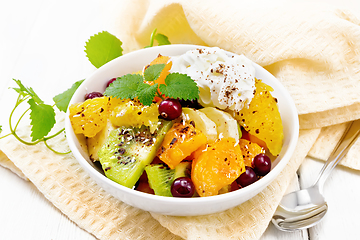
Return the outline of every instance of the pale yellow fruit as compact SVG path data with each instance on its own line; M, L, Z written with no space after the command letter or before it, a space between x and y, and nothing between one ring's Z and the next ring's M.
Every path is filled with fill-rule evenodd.
M140 127L143 125L150 127L150 131L153 132L157 129L158 125L158 104L153 104L150 106L144 106L140 103L135 101L130 101L116 106L110 115L110 120L113 125L119 127L123 126L128 127Z
M236 140L240 139L239 138L239 134L237 122L230 114L220 110L213 107L208 107L198 110L202 112L215 123L217 128L217 132L218 138L225 138L229 137L233 138Z
M81 103L77 103L70 106L69 109L70 113L69 116L72 126L74 130L75 134L83 134L87 137L93 137L105 127L107 121L108 115L108 105L109 99L106 97L101 97L97 98L89 99Z
M200 131L206 135L207 139L208 142L212 142L216 140L218 135L217 133L217 129L216 125L210 118L206 116L206 114L198 110L197 110L190 108L182 108L182 112L183 114L182 116L184 120L189 122L194 120L195 128L200 130Z

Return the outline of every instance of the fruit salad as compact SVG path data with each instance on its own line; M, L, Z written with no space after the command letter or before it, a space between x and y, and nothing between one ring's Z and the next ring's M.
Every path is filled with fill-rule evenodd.
M243 56L230 56L224 51L218 48L203 48L190 51L180 56L173 57L160 55L139 72L109 79L104 92L92 92L85 95L83 102L71 105L69 109L71 123L75 133L86 137L88 153L91 161L99 161L106 177L124 186L135 190L166 197L204 197L222 194L243 188L259 180L271 170L272 159L280 153L283 142L283 127L276 99L271 94L273 88L255 77L255 71L250 60Z

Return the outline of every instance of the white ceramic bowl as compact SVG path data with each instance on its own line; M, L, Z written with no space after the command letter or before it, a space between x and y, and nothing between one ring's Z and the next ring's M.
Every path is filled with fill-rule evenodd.
M97 183L112 195L122 201L132 206L148 211L168 215L185 216L189 216L209 214L226 210L236 206L248 200L253 197L269 185L288 163L294 151L298 139L299 125L297 112L294 103L292 99L286 90L277 79L264 69L258 65L254 63L257 78L262 80L274 88L272 95L278 99L279 109L283 123L284 131L284 141L282 151L272 164L272 169L266 176L254 183L244 188L228 193L220 195L208 197L188 198L177 198L157 196L141 192L124 187L105 177L101 170L96 166L89 159L85 146L74 133L68 115L66 119L66 134L69 145L75 157L81 165ZM76 103L84 101L84 94L95 91L104 91L106 83L109 79L138 71L148 64L160 54L168 56L173 56L182 54L189 50L199 47L195 45L168 45L143 49L126 54L106 64L98 69L89 77L80 86L73 96L70 104Z

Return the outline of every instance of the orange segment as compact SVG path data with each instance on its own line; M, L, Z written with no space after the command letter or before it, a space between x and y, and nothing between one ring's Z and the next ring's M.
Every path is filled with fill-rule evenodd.
M201 153L203 151L208 147L206 146L208 145L204 144L202 145L198 148L198 149L193 152L183 160L187 160L190 161L198 157Z
M241 150L245 165L251 167L252 161L255 156L261 153L265 153L264 149L262 147L255 143L247 140L245 139L240 139L239 141L239 145Z
M238 120L239 124L250 134L263 141L264 141L267 147L272 155L277 156L280 152L282 147L283 141L283 127L282 122L278 108L277 103L277 99L273 97L270 93L273 89L268 85L264 83L260 80L256 79L256 92L248 108L244 107L240 112L236 113L234 117Z
M248 141L256 143L258 145L264 149L265 151L268 150L268 149L265 142L261 140L253 135L252 135L247 132L242 128L241 130L242 134L242 137L240 138L244 139L248 140Z
M249 134L249 141L256 143L258 145L264 149L264 150L268 150L267 146L265 142L258 138L253 135Z
M150 65L159 64L165 64L165 66L159 77L155 80L155 83L158 83L158 87L160 84L165 84L165 79L169 73L170 70L172 66L172 62L170 61L170 57L166 56L161 56L163 55L159 54L158 57L153 60L150 64ZM155 84L152 82L151 82L145 82L151 85ZM158 97L154 97L157 99L155 99L158 103L159 98ZM159 93L160 91L160 89L158 88Z
M220 140L207 146L206 150L203 151L193 160L191 176L197 192L201 197L217 195L222 188L234 182L245 170L245 165L242 156L241 150L235 139L231 138L223 138Z
M159 77L155 82L156 83L161 84L165 84L165 79L167 75L168 75L170 70L172 66L172 62L170 61L170 57L166 56L163 56L159 54L158 57L151 62L150 65L159 64L165 64L165 66Z
M157 156L164 162L172 169L193 152L206 143L207 139L205 135L200 131L194 128L191 124L187 124L175 123L172 127L166 134L163 141L158 153Z

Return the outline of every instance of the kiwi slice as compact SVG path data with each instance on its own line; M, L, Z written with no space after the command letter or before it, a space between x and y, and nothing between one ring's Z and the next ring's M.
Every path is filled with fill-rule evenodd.
M172 197L171 186L174 180L180 177L190 177L190 169L191 165L190 162L181 162L174 169L170 169L169 167L164 164L156 164L145 166L145 170L147 174L149 185L154 191L155 195Z
M143 126L139 128L129 127L121 127L112 131L105 143L98 152L99 159L106 176L110 179L120 184L129 188L133 188L133 187L143 173L145 167L153 160L156 155L157 151L161 144L166 133L172 127L172 122L160 120L157 130L153 133L151 133L149 127Z

